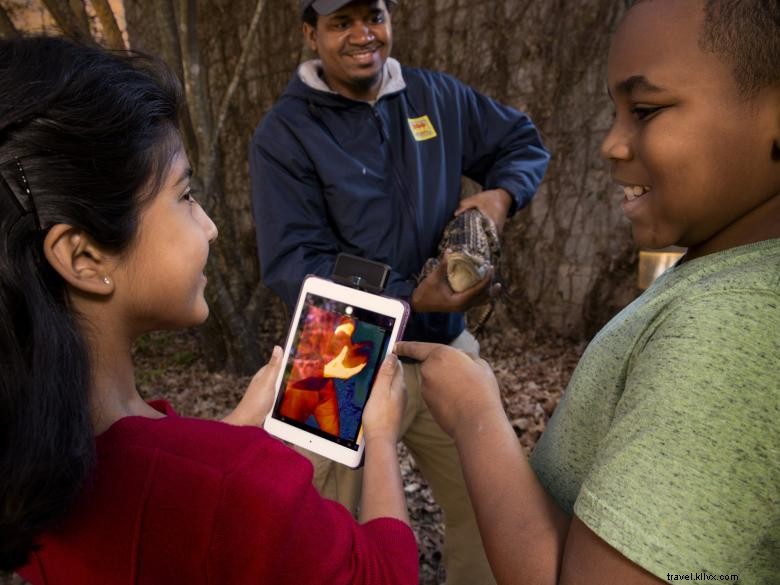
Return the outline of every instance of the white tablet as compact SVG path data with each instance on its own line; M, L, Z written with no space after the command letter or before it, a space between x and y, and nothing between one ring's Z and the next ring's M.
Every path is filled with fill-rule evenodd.
M284 366L277 380L274 406L266 418L264 428L272 435L353 468L361 464L364 445L362 430L362 413L381 363L402 333L409 311L405 302L350 288L321 278L310 276L303 283L284 350Z

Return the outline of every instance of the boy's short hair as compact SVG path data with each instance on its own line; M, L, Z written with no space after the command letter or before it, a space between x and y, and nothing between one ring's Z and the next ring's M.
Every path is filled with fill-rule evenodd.
M699 40L699 44L702 50L713 53L731 65L738 88L743 94L748 95L780 81L780 2L776 0L704 0L705 19ZM646 0L628 0L627 5L632 6Z
M780 81L780 2L776 0L705 0L705 21L699 42L702 49L714 53L730 63L737 84L741 92L748 95Z

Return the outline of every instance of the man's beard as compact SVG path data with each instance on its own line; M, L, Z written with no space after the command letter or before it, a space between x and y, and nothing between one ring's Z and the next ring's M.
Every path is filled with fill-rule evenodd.
M350 85L360 94L368 92L373 88L381 83L383 71L384 67L376 74L371 76L365 77L354 78L350 81Z

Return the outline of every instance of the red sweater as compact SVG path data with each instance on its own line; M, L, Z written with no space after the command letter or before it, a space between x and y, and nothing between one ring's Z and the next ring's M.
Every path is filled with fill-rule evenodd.
M32 584L162 584L329 584L418 584L417 545L411 529L399 520L385 518L358 525L343 506L321 498L312 486L312 464L261 429L231 426L220 422L178 417L165 402L155 405L170 416L160 419L129 417L120 420L97 438L98 463L93 481L64 524L41 538L42 547L19 573Z

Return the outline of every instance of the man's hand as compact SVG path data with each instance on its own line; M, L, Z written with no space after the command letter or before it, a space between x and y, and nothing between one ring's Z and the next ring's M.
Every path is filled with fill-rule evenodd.
M510 208L513 200L510 194L502 188L487 190L465 198L461 200L459 205L455 212L456 216L471 208L477 208L487 217L493 221L499 235L501 234Z
M453 291L447 279L447 264L445 258L438 267L422 280L414 290L410 299L410 304L413 311L422 313L427 312L462 312L474 307L483 305L500 293L500 284L490 285L494 272L492 267L483 279L470 288L458 293Z
M226 423L241 426L262 426L265 418L273 404L275 389L275 382L282 364L282 350L279 346L275 346L270 361L258 371L250 382L244 395L239 403L233 411L221 420Z
M397 355L413 358L421 362L421 389L423 397L436 421L447 434L456 439L459 432L463 432L465 436L474 435L482 415L504 415L498 385L490 366L482 359L446 345L418 342L398 342L394 348Z

